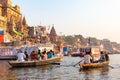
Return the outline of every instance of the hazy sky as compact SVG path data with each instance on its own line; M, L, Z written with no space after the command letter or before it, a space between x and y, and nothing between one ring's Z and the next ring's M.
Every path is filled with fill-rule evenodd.
M116 41L116 42L120 43L120 4L120 0L12 0L13 6L17 4L18 5L21 7L21 14L24 16L26 16L27 24L31 26L44 25L48 27L50 25L51 27L53 23L57 33L58 34L60 34L61 31L62 35L70 34L72 35L76 34L80 34L84 36L84 37L88 37L91 36L100 39L106 38L112 41Z

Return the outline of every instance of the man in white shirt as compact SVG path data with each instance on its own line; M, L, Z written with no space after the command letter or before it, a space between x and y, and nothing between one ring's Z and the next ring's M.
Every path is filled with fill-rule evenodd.
M91 63L92 58L90 54L91 54L91 49L89 48L87 49L86 50L86 55L84 57L84 63L86 64Z
M18 59L18 61L25 61L24 58L26 58L25 54L20 50L17 55Z
M84 57L84 63L86 64L91 63L91 56L88 54L87 53Z

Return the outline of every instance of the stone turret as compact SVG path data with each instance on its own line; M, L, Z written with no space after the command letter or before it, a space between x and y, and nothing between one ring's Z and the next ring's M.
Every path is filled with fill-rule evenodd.
M12 3L11 0L0 0L0 4L2 4L2 6L7 7L7 6L12 7Z
M17 22L18 22L20 18L21 14L20 11L20 7L16 5L15 7L12 7L12 3L11 0L0 0L0 4L2 4L2 16L7 17L7 19L11 19L10 18L12 15L16 23Z
M22 32L23 31L22 26L23 26L22 23L22 17L21 17L19 22L17 23L16 24L17 29L16 30L20 32Z
M26 19L24 15L22 23L24 25L26 25Z
M12 30L13 32L13 27L15 27L15 25L12 15L8 21L7 25L9 25L7 29L8 32L12 35L13 35Z
M25 16L24 15L22 22L22 26L23 24L22 29L23 31L22 32L24 33L24 37L27 37L28 35L28 26L26 22Z

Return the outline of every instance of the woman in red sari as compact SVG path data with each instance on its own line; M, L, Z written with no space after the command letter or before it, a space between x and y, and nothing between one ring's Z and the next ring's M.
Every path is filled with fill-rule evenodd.
M35 50L34 52L33 50L30 57L31 57L31 60L36 60L37 59L36 54Z

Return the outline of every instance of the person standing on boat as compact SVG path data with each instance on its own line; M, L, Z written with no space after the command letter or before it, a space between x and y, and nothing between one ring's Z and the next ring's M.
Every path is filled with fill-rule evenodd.
M90 48L86 48L86 55L84 57L84 63L87 64L91 63L91 60L92 58L90 54L91 54L91 49Z
M17 55L18 61L25 61L24 58L26 58L25 54L20 50Z

